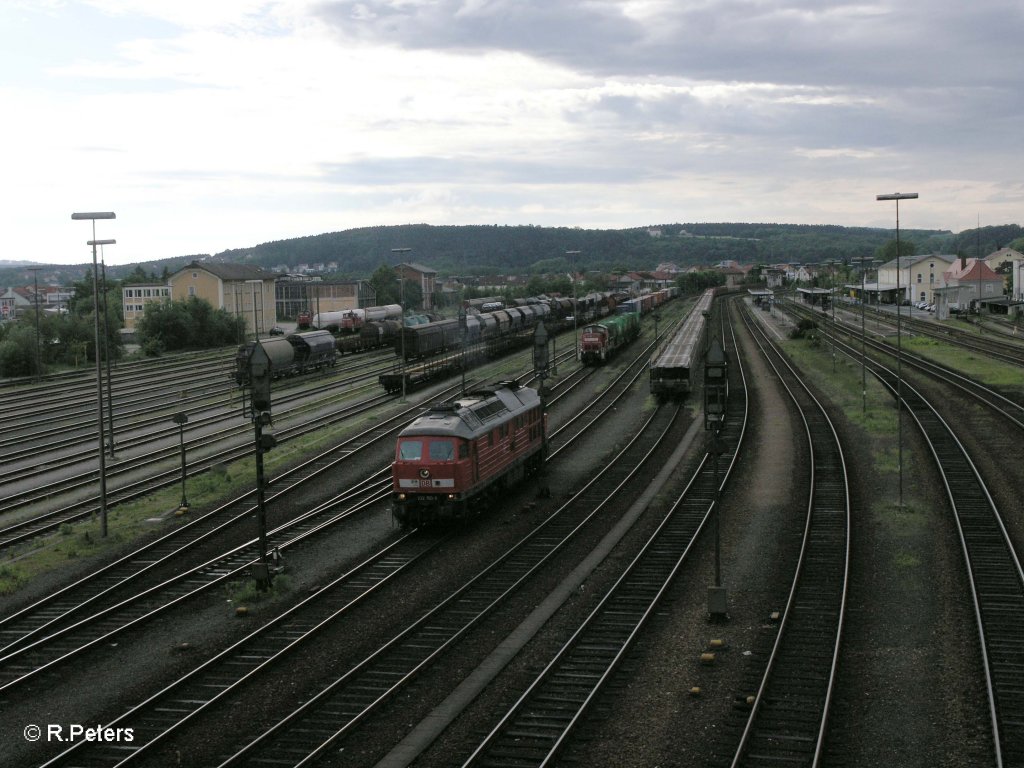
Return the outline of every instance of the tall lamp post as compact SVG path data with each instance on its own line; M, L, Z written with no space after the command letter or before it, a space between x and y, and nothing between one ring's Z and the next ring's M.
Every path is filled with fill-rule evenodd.
M898 471L898 509L903 510L903 475L902 452L902 364L901 337L901 311L900 278L901 266L900 257L899 212L899 201L907 199L918 199L918 193L876 194L876 201L896 201L896 263L897 285L896 297L897 301L897 423Z
M97 420L99 451L100 508L101 536L107 537L107 522L105 464L104 433L103 392L102 371L100 355L100 336L98 299L99 289L97 254L96 246L116 243L115 239L95 240L95 220L100 219L116 219L115 212L78 212L72 214L72 220L92 220L93 239L86 243L92 247L93 268L95 359L97 391Z
M866 271L864 255L862 253L861 260L861 292L860 296L861 310L862 356L862 413L866 416L866 309L865 305L866 293ZM873 258L867 263L874 265L875 261Z
M402 395L402 403L406 402L407 388L405 366L405 317L406 311L404 293L404 262L400 262L400 304L402 308L402 319L400 329L401 363ZM391 248L392 253L398 255L399 259L404 259L404 255L411 251L410 247Z
M574 339L574 359L579 359L578 327L577 304L577 285L575 265L575 257L580 255L581 251L577 250L569 250L564 253L570 257L571 273L571 279L573 290L573 317Z
M115 458L114 422L113 417L111 358L109 342L109 334L107 288L105 272L105 262L102 245L99 252L100 258L103 324L103 341L106 375L107 417L109 450L111 459Z
M252 308L254 332L254 340L259 340L259 328L257 315L256 294L256 284L260 285L261 304L262 302L263 281L256 279L249 279L244 282L251 285Z
M822 263L830 267L829 301L831 313L831 323L830 334L832 365L832 371L835 375L836 363L835 315L835 260L831 260Z
M36 356L36 377L37 381L41 380L42 368L40 338L39 301L38 288L38 272L44 267L30 267L27 269L33 273L33 282L34 286L33 299L35 314L35 334Z

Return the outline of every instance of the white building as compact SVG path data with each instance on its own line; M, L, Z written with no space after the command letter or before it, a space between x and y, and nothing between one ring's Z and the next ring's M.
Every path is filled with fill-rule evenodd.
M951 264L956 260L956 256L947 254L930 254L900 257L897 277L897 260L892 260L879 267L877 280L879 292L894 291L898 288L904 302L921 302L934 303L934 289L945 287L944 274Z

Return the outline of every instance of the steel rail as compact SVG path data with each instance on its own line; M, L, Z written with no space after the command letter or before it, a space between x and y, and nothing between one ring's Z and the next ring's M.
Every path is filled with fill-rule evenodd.
M74 623L0 657L0 694L6 693L42 673L48 671L111 639L204 592L216 585L243 576L259 559L259 538L254 538L230 550ZM387 498L390 491L390 478L373 483L365 482L358 488L268 532L268 550L288 548L339 523ZM354 506L334 515L339 504L354 502Z
M670 434L671 422L658 433L653 446L639 446L640 440L663 409L654 410L641 429L618 454L579 491L518 544L417 621L225 761L222 767L244 763L260 764L276 755L292 764L306 765L339 740L344 738L482 620L590 524L595 521L614 496L641 470L657 446ZM571 513L579 499L598 498L581 517ZM627 468L623 455L640 450L642 458ZM632 366L638 367L633 382L647 371L636 359ZM629 390L624 388L610 399L618 400ZM298 750L307 753L301 760L295 756Z
M802 543L785 609L762 679L732 761L732 767L766 765L820 765L838 667L849 584L850 536L850 499L845 457L837 432L823 405L804 383L801 376L744 307L743 317L749 331L798 411L810 452L810 482Z
M249 491L179 528L50 595L0 620L0 636L7 640L0 653L5 653L42 631L94 604L101 598L109 598L117 590L159 567L180 561L185 552L231 525L238 525L251 518L255 491ZM333 470L352 456L404 426L410 415L422 409L418 406L413 406L378 424L371 430L350 438L284 472L268 482L266 503L271 503L325 472Z
M1024 637L1020 631L1024 623L1024 571L1000 512L976 466L954 430L922 393L904 379L901 389L905 406L917 425L940 474L954 514L969 583L985 680L995 764L999 766L1024 764L1024 701L1019 694L1024 688ZM871 359L868 364L872 373L895 396L897 374L881 362Z
M462 765L549 765L559 757L590 708L596 703L690 555L700 535L715 511L717 494L728 484L744 443L749 405L745 374L740 356L734 352L735 367L730 368L733 379L740 385L731 393L728 418L721 435L728 459L715 487L717 471L706 453L684 489L651 536L587 618ZM730 328L731 348L736 351L735 337Z

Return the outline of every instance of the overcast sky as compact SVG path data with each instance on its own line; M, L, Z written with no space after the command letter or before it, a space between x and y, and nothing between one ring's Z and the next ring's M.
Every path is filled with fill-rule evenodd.
M982 224L1024 223L1024 4L1019 0L863 0L267 0L1 0L0 5L0 92L3 132L1 258L76 264L90 259L91 225L69 218L74 211L115 211L117 220L97 222L96 237L118 241L104 250L110 265L217 251L269 241L365 226L407 224L526 224L614 229L672 222L765 222L894 227L895 205L875 201L876 193L918 192L921 199L900 204L901 227L964 230Z

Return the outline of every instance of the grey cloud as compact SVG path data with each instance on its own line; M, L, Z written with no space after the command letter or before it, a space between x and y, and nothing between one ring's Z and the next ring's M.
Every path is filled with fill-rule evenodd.
M658 18L642 22L623 13L625 4L614 0L438 0L426 4L389 0L339 0L322 4L317 12L343 36L419 49L516 51L600 76L656 76L718 81L753 81L798 84L846 84L850 86L995 86L1016 93L1024 77L1024 58L1015 53L1024 25L1024 10L1017 0L991 0L981 5L949 0L907 0L866 5L862 2L797 0L766 2L747 0L666 3Z

